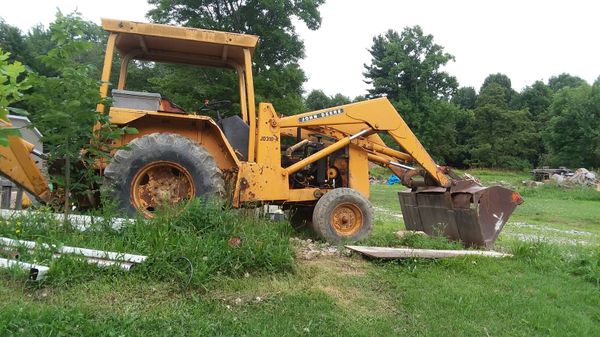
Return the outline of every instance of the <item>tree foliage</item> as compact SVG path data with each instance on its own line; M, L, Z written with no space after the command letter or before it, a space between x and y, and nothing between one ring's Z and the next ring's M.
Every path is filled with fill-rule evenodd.
M494 83L498 85L504 89L505 93L504 97L508 103L511 99L513 94L512 84L510 79L507 75L501 73L491 74L486 77L479 91L482 92L486 89L486 87Z
M318 9L324 0L149 0L155 7L148 15L157 22L260 35L261 39L254 56L254 73L256 101L272 101L278 111L287 114L308 110L316 110L385 95L392 103L436 160L455 166L471 165L507 168L523 168L539 165L600 166L600 83L589 85L581 78L565 73L550 78L546 83L538 81L516 92L508 75L498 73L488 75L478 92L472 87L458 87L457 79L443 70L455 58L448 53L418 26L406 28L400 32L390 30L374 38L370 49L371 61L365 65L364 78L371 86L367 93L352 100L341 93L329 96L320 90L314 90L302 99L302 85L306 78L298 62L304 56L304 45L294 29L294 22L302 22L312 29L317 29L321 21ZM100 27L75 15L60 14L49 28L37 26L24 33L0 20L0 47L9 52L0 55L0 119L11 109L14 113L20 108L29 111L31 120L46 135L45 140L51 159L60 169L63 176L67 167L71 170L73 194L95 190L100 182L95 172L83 170L71 162L82 160L89 168L96 157L106 155L107 149L100 146L99 138L106 140L125 131L103 128L92 134L93 125L106 125L108 116L95 114L95 105L99 102L98 81L106 34ZM129 69L128 89L159 92L188 110L196 110L205 99L228 99L239 102L237 75L231 71L135 61ZM52 178L59 189L69 185L58 175ZM239 107L234 105L229 113L237 113Z
M312 90L307 96L305 100L305 106L308 111L318 110L341 105L347 104L351 102L350 98L339 93L333 96L329 96L325 94L322 90Z
M394 101L407 101L412 103L419 102L423 97L448 99L454 92L458 85L455 77L451 76L441 68L449 62L455 60L453 56L445 52L443 47L434 43L432 35L425 35L420 26L406 27L399 35L396 31L390 30L382 35L376 36L373 40L373 44L370 51L372 59L370 65L366 65L364 74L367 83L371 84L373 88L368 90L369 94L376 97L385 96Z
M533 126L527 110L510 110L507 100L507 88L499 83L492 82L486 85L478 97L471 126L473 133L471 154L472 158L470 163L479 166L497 168L525 168L529 166L528 158L535 150L529 147L532 137Z
M536 81L533 85L525 87L521 92L518 99L517 105L524 108L527 108L535 120L542 118L547 114L548 109L552 102L553 98L553 93L549 86L540 81Z
M596 81L592 87L587 84L572 88L565 87L557 93L550 108L551 117L544 132L544 138L548 151L548 162L554 165L563 165L567 163L579 167L600 167L600 82Z
M8 146L8 136L18 134L18 130L11 127L2 126L3 122L8 122L8 113L26 114L24 110L11 106L15 103L23 100L23 91L29 89L29 79L24 65L18 61L9 62L10 53L4 52L0 47L0 146Z
M13 61L18 61L27 64L30 60L30 56L27 52L27 48L26 43L21 31L19 29L8 24L0 17L0 45L4 51L4 52L9 54L9 59Z
M168 23L194 27L259 35L261 39L254 53L255 91L257 101L271 101L277 110L284 113L299 113L302 109L302 84L307 78L297 62L304 56L304 44L295 31L294 18L307 25L308 29L319 29L321 21L319 7L325 0L284 0L280 1L262 0L149 0L150 4L157 6L148 13L151 19L160 23ZM219 98L231 98L232 94L229 90L231 80L228 74L213 74L213 76L203 76L200 84L195 79L196 93L208 91L199 87L224 88L221 92L211 90L213 97L195 96L196 100ZM233 102L237 98L234 93Z
M443 47L434 43L432 35L426 35L419 26L405 28L401 33L391 30L374 38L372 47L369 51L371 55L371 63L365 66L364 75L367 83L371 84L372 88L368 90L370 97L386 96L392 103L423 143L438 159L451 158L456 150L456 133L454 125L457 109L447 102L455 92L458 86L456 79L442 69L448 62L455 60L453 56L445 52Z
M305 102L306 108L310 111L318 110L326 108L330 106L330 97L321 90L313 90L306 96Z
M477 98L477 93L473 87L460 87L452 97L451 102L463 109L474 109Z
M563 73L559 75L551 77L548 81L548 85L553 92L556 92L564 88L575 88L582 85L587 84L584 80L577 76L574 76L567 73Z
M51 179L56 188L64 191L66 212L69 208L71 196L76 200L93 198L101 183L99 176L93 167L96 160L108 156L111 140L121 135L126 130L114 129L109 126L108 115L96 113L96 104L108 104L100 98L98 89L101 83L98 79L98 70L93 61L96 40L87 34L91 24L81 19L77 12L67 15L57 12L56 20L49 25L49 35L54 46L47 54L39 57L43 65L56 76L47 76L37 73L31 74L33 90L27 98L28 104L32 112L33 123L42 131L49 166L53 167Z

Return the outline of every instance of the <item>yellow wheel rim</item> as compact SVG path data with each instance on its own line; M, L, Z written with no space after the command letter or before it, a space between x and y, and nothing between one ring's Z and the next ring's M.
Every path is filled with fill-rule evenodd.
M359 207L353 204L349 203L344 203L337 206L332 212L330 217L330 221L334 229L338 235L345 236L350 236L355 234L362 228L363 222L363 214Z
M195 188L192 177L188 170L176 163L168 161L158 161L147 165L140 169L133 179L131 185L131 199L134 207L143 213L147 217L153 217L156 209L162 205L175 205L179 203L191 200L195 194Z

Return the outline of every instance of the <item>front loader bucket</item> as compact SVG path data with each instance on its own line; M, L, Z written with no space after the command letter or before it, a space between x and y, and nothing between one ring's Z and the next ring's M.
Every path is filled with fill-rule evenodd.
M499 234L514 210L523 200L518 193L500 186L484 187L474 182L467 180L458 181L450 190L437 187L421 188L414 191L409 190L398 193L405 225L408 230L422 231L432 236L444 235L451 240L460 241L467 246L492 248Z
M9 136L8 139L9 146L7 147L0 145L0 175L2 175L31 193L40 200L45 201L49 200L50 196L50 192L47 181L31 156L32 145L19 136ZM0 127L4 126L0 122Z

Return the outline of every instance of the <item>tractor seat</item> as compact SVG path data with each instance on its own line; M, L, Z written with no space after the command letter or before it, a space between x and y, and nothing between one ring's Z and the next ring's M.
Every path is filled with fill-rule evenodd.
M220 120L218 123L227 139L237 155L239 160L245 161L248 157L249 128L248 124L245 123L240 116L235 115L235 116L228 117Z

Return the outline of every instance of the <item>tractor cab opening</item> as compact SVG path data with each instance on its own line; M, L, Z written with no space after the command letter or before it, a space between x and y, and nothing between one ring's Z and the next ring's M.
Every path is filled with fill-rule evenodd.
M101 96L105 97L109 96L109 84L113 62L113 56L115 49L120 57L117 85L110 92L113 103L109 110L111 121L119 123L132 121L133 115L154 114L201 115L207 115L206 111L195 111L201 109L213 111L221 130L240 160L253 160L249 147L253 146L254 123L248 122L256 118L252 71L252 55L259 40L257 36L199 29L107 19L102 19L102 26L109 34L102 78ZM239 101L232 104L221 97L206 97L206 101L198 103L197 108L192 109L179 106L177 102L159 92L147 92L127 88L128 72L133 62L174 64L188 66L215 68L234 72L237 76ZM223 118L219 112L231 106L239 107L239 114ZM143 71L152 71L152 67L148 67Z

